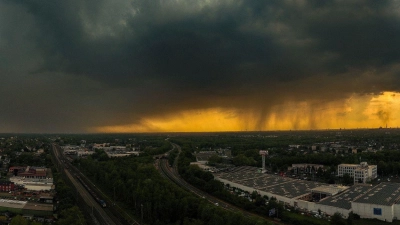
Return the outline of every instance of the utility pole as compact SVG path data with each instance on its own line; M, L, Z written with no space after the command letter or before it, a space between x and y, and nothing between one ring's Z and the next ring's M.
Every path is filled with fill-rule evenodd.
M141 219L142 221L141 222L143 223L143 204L141 204Z

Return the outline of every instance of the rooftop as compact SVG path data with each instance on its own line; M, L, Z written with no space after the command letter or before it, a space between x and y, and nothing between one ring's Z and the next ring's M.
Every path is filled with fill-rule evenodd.
M341 193L337 195L327 197L323 199L319 202L317 204L332 206L340 208L349 209L351 209L351 201L362 195L369 190L372 189L372 186L360 185L354 185Z
M214 151L210 151L208 152L203 152L195 154L197 162L198 161L208 161L211 156L216 155L218 154Z
M262 191L269 192L277 195L284 196L290 198L296 198L304 195L311 192L311 189L315 188L322 185L322 183L314 182L310 181L300 180L269 174L261 173L257 172L259 168L251 167L238 167L226 172L216 174L218 177L249 187Z
M314 188L310 191L317 193L321 193L329 195L335 195L349 188L348 186L340 186L334 185L336 186L330 185L321 185L321 186Z
M361 165L358 164L340 164L337 166L344 166L353 167L357 167Z
M49 211L53 211L53 205L51 204L35 203L28 203L22 208L30 210Z
M384 182L372 188L363 195L358 198L353 202L358 203L365 203L381 205L387 205L389 206L399 202L400 198L400 183L390 183Z
M309 181L299 180L288 178L284 178L288 181L287 182L279 183L280 184L266 186L266 187L261 189L262 191L271 192L271 193L290 198L297 198L309 193L310 193L313 188L317 187L322 184L321 183ZM274 175L269 175L272 176Z
M23 208L27 203L27 201L10 200L4 199L0 199L0 205L1 207L18 208Z

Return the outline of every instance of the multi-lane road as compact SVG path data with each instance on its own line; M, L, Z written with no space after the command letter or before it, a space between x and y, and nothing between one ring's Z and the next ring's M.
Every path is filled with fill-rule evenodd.
M205 192L200 190L189 184L182 178L180 176L177 170L177 157L171 167L169 165L168 159L159 159L158 164L159 169L161 173L164 177L166 177L178 185L200 197L207 200L212 203L228 210L233 211L239 211L243 212L243 211L233 206L210 195ZM181 151L180 146L177 145L172 143L172 144L179 152ZM244 213L248 213L245 210Z
M178 172L177 163L181 149L179 145L171 143L174 149L178 149L178 156L176 157L172 166L169 165L168 159L162 158L158 160L156 164L157 168L163 176L169 179L178 185L187 190L204 199L205 199L213 204L218 206L226 210L235 212L239 212L246 216L251 217L256 217L268 220L277 224L284 224L284 223L273 221L268 218L261 217L239 208L208 194L205 192L189 184L182 178L180 176Z

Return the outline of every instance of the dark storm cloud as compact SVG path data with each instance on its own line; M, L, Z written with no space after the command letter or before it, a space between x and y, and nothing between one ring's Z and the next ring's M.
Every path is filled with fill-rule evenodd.
M126 0L48 1L34 0L4 1L0 2L0 50L5 53L1 57L1 76L14 87L4 83L0 103L11 106L0 111L0 115L7 119L3 125L6 129L40 131L83 131L86 127L130 123L138 121L144 116L168 113L178 110L214 107L248 108L256 110L262 124L271 106L285 100L301 100L314 99L322 101L344 98L353 92L360 93L380 92L386 90L399 91L399 70L400 9L397 2L381 1L211 1L170 1ZM32 116L24 117L26 111L31 112Z

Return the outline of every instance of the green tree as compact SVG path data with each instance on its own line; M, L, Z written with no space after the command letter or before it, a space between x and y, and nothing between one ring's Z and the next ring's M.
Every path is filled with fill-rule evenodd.
M11 221L11 225L28 225L28 221L23 217L20 215L18 215L14 217Z
M333 225L346 225L346 223L344 219L343 218L340 213L336 212L331 218L331 220L330 224Z
M256 164L256 162L253 158L249 158L242 154L239 154L239 155L233 158L233 164L237 166L243 166L245 165L252 166Z
M351 185L353 182L353 178L351 178L349 174L345 173L343 176L343 184L346 185Z
M387 163L381 160L380 162L379 160L377 167L378 169L378 173L382 176L386 175L388 174L387 169Z
M34 221L32 221L28 224L31 225L42 225L42 223Z
M74 206L65 210L61 211L60 216L60 218L57 223L59 225L85 225L86 223L84 216L77 206Z
M353 225L353 221L354 217L353 212L350 212L346 221L347 223L347 225Z
M251 194L251 199L254 200L256 199L258 195L259 195L257 191L253 191Z
M213 155L209 157L208 162L208 163L212 165L218 163L222 163L222 158L217 155Z

